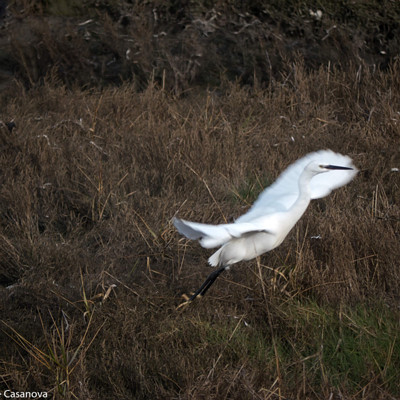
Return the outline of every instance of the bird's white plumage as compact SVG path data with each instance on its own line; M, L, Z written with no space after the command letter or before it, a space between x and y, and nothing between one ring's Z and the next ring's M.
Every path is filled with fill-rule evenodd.
M336 153L330 150L321 150L309 154L298 160L281 173L277 180L263 191L250 209L235 221L237 223L250 221L258 216L277 212L278 211L287 211L294 203L298 197L299 193L299 187L298 182L301 174L306 166L312 161L316 161L321 164L329 165L335 165L353 168L353 170L333 170L326 174L315 175L310 182L311 199L316 199L324 197L331 193L331 191L346 184L352 180L357 173L357 169L354 166L350 157Z
M333 190L348 183L355 177L357 170L354 166L350 157L336 153L330 150L321 150L307 155L289 166L274 183L263 191L250 209L233 223L216 225L197 223L174 218L174 224L178 231L189 239L198 240L203 247L208 248L223 246L209 258L209 263L214 266L221 265L230 265L242 260L248 260L271 250L280 245L286 236L305 211L311 199L316 199L326 196ZM331 169L333 165L348 169Z

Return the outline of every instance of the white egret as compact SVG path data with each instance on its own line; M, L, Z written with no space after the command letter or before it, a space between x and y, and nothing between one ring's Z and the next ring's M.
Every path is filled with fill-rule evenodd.
M279 246L306 210L311 200L327 196L331 191L348 183L354 178L358 171L354 166L350 157L336 153L330 150L321 150L309 154L298 160L287 168L274 183L263 191L250 209L233 223L216 225L191 222L177 218L172 219L174 224L179 233L193 240L199 240L202 247L211 248L222 246L208 260L210 266L221 267L211 273L200 288L190 297L189 301L193 300L199 295L204 295L220 274L235 263L252 259Z

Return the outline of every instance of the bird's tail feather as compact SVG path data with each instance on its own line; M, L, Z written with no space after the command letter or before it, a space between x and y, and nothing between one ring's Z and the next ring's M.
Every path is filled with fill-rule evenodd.
M202 247L208 248L212 248L217 247L225 243L232 238L232 236L227 228L225 228L229 225L215 225L192 222L184 220L178 218L174 218L173 221L174 224L179 233L185 236L189 239L198 240Z
M211 266L216 267L220 265L220 258L223 247L222 247L212 255L209 257L208 262Z

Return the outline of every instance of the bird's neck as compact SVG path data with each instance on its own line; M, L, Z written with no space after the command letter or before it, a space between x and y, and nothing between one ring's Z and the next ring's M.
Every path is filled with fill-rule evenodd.
M298 184L299 186L299 195L297 199L293 205L291 209L294 214L298 214L298 218L300 218L307 208L309 204L311 199L310 182L314 175L309 172L306 168L300 176Z

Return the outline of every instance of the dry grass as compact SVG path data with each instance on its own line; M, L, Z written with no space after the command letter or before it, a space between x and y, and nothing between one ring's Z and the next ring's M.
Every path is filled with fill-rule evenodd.
M323 68L308 73L301 62L287 65L288 75L265 91L227 83L218 90L176 97L153 85L139 94L132 85L98 91L69 90L49 80L42 86L26 91L19 86L12 98L1 98L1 120L15 119L17 127L12 133L1 126L0 249L0 374L1 386L15 390L48 390L57 398L288 399L390 399L399 397L400 346L399 331L399 173L391 170L400 166L399 146L400 70L396 63L384 73L355 68L344 71ZM280 247L257 261L242 263L218 281L204 299L177 311L182 295L196 289L208 272L206 260L210 252L178 236L170 222L175 213L189 219L219 223L242 214L266 183L273 181L282 169L305 153L326 147L350 155L361 170L356 180L324 200L314 201L301 221Z

